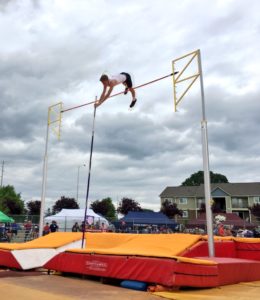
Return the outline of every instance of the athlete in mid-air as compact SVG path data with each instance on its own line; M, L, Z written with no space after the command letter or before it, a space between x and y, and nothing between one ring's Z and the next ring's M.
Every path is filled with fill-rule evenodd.
M103 91L100 97L100 98L95 104L96 107L100 106L101 104L109 98L112 92L114 87L119 84L124 84L125 88L124 94L127 94L129 90L132 96L132 101L130 105L130 108L134 107L135 104L137 100L135 96L135 90L133 89L131 76L127 73L123 72L122 73L111 76L110 76L103 74L100 79L103 85Z

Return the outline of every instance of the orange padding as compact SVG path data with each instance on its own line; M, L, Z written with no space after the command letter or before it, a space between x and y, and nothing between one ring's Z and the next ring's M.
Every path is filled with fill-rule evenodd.
M225 237L219 236L214 236L214 241L230 241L234 240L234 237L230 236L223 236ZM203 235L205 236L202 236L203 241L204 240L208 240L208 236L207 235Z
M82 233L78 232L74 233L75 232L55 232L36 239L28 242L22 243L0 243L0 249L7 250L21 250L28 249L47 248L58 248L70 243L80 240L82 237Z
M244 243L260 243L260 238L249 238L239 237L227 236L223 237L219 236L214 236L214 240L219 241L234 241ZM204 240L208 240L208 236L207 235L203 235L205 236L202 236L203 241Z
M237 237L232 239L235 240L233 241L244 243L260 243L260 238L247 238Z
M208 265L217 265L218 263L209 259L209 260L202 259L190 258L178 256L173 256L175 257L171 257L177 260L179 262L189 263L193 264Z
M183 234L136 234L102 233L86 233L87 249L70 249L69 252L98 254L111 255L126 255L155 257L176 258L176 256L180 255L188 248L189 248L201 239L201 235Z

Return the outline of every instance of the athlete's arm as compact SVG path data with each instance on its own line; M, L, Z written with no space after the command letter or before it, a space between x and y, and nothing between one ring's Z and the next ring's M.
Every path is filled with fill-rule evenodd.
M109 84L109 89L107 93L106 94L106 90L108 86L108 85L104 85L103 93L102 94L99 100L95 105L96 105L96 107L100 105L109 98L113 90L114 86L114 84L111 84L110 86Z
M103 102L104 100L103 99L105 98L106 92L108 86L104 84L103 89L103 91L100 97L99 102Z

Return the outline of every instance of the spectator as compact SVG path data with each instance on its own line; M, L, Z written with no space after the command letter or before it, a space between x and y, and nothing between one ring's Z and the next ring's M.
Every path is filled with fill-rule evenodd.
M10 241L9 237L6 232L5 225L4 223L0 223L0 241L3 242L10 242Z
M102 232L105 232L107 229L107 225L103 223L101 224L101 228L100 228Z
M86 225L84 221L82 221L80 228L81 233L82 232L86 231Z
M218 226L216 225L214 225L213 232L214 235L218 235Z
M36 224L34 224L32 232L32 238L34 239L39 237L39 226Z
M32 227L32 223L29 219L29 221L26 221L25 225L24 223L25 233L24 242L26 242L29 238L30 234L31 236Z
M79 228L78 222L75 222L75 223L72 228L72 232L79 232L80 230L80 226Z
M59 228L56 222L56 221L53 220L50 226L50 232L52 232L50 233L57 232Z
M253 232L249 230L245 229L243 232L243 236L248 238L253 237Z
M254 228L253 231L253 237L258 238L260 237L260 233L258 229L257 231L257 228Z
M19 226L17 226L19 225L15 222L11 224L11 231L12 235L15 235L15 237L18 233Z
M9 243L11 239L11 234L12 236L11 231L11 224L9 223L5 223L5 232L8 238Z
M236 238L237 237L244 237L243 232L244 230L243 229L239 229L237 232Z
M230 228L226 227L224 230L225 234L225 236L232 236L232 233Z
M225 234L224 228L223 224L220 223L218 226L218 235L220 236L224 236Z
M5 232L5 227L4 223L0 223L0 234L4 234Z
M100 229L100 225L98 220L97 222L96 220L95 229L99 230Z
M19 227L17 223L15 222L11 224L11 239L15 236L17 236Z
M43 236L49 234L50 232L50 227L48 222L47 222L44 227L43 230Z

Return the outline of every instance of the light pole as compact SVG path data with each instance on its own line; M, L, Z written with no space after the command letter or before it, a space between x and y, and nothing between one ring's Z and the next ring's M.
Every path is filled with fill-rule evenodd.
M76 195L76 200L78 203L79 189L79 181L80 167L86 167L86 166L84 163L83 165L79 165L77 168L77 188L76 192L77 190Z
M2 163L1 176L1 185L0 186L3 187L3 183L4 169L4 165L5 161L3 159Z

